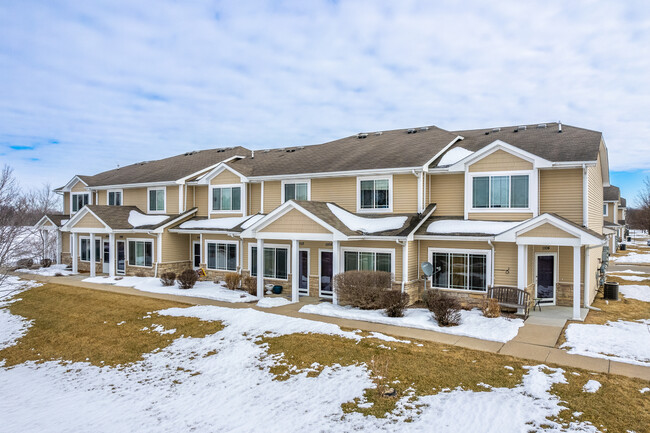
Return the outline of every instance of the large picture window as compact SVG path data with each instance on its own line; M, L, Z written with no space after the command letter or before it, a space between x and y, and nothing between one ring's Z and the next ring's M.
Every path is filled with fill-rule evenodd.
M237 271L237 244L231 243L207 242L207 268L214 270Z
M529 175L507 175L505 176L481 176L473 177L472 184L472 208L529 208Z
M287 279L288 275L288 248L264 247L264 278ZM253 246L251 249L251 276L257 276L257 247Z
M392 254L390 253L371 252L361 251L344 251L344 271L357 270L364 270L392 272Z
M72 203L71 204L72 213L77 212L85 206L89 204L89 197L90 197L89 193L71 193L71 199Z
M241 211L241 187L237 186L238 187L218 187L212 188L212 211Z
M129 266L150 267L152 266L153 249L153 241L142 241L128 240L128 262Z
M308 192L309 186L307 182L297 182L293 183L284 183L284 200L285 202L292 199L297 200L308 200Z
M433 272L431 285L435 288L482 291L487 291L487 253L481 254L457 252L440 252L434 251L431 256L431 262L433 265Z
M384 179L363 179L359 181L359 199L360 209L390 209L390 180L386 178Z
M165 212L165 188L151 188L148 193L149 194L148 207L149 212Z

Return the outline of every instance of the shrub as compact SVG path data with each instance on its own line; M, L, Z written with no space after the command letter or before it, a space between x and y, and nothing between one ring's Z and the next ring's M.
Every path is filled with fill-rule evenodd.
M46 259L42 259L40 265L41 263L41 267L46 268L50 267L52 264L52 260L48 258L44 258Z
M483 316L490 318L496 318L501 316L500 306L496 298L486 298L483 302L482 306Z
M251 276L247 276L242 278L242 285L250 295L256 296L257 294L257 279Z
M235 290L240 287L241 279L241 275L237 273L233 272L232 272L225 274L224 280L227 288L231 290Z
M383 295L384 305L385 311L388 317L403 317L403 313L407 306L409 301L409 295L400 291L395 290L384 291Z
M176 278L179 283L179 288L185 290L190 289L194 286L198 279L198 275L194 270L190 269L186 269Z
M440 326L455 326L459 324L460 320L460 312L461 306L459 300L455 297L443 293L438 290L426 290L423 296L423 300L428 309L429 309Z
M33 259L29 258L22 258L24 259L19 259L16 263L16 265L20 268L31 268L33 265L34 264Z
M391 273L380 271L348 271L334 276L335 285L339 302L343 305L349 305L363 309L381 309L385 308L383 293L391 287Z
M176 275L174 272L166 272L161 274L161 276L160 280L163 286L167 286L167 287L175 285Z

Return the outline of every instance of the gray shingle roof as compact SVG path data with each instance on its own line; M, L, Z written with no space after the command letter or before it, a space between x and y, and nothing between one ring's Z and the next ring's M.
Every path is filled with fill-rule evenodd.
M87 205L86 207L96 215L112 229L115 230L129 230L133 229L144 230L153 230L183 215L192 213L196 208L191 209L181 214L161 215L167 217L166 219L157 224L134 227L128 221L130 212L135 211L139 213L144 214L137 206L119 206L97 205Z
M619 201L620 197L620 191L619 187L614 186L610 186L608 187L604 187L603 190L603 200L606 201Z

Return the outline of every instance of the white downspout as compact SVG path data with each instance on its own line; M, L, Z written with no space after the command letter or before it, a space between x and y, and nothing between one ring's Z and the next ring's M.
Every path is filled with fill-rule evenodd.
M583 164L583 225L584 227L588 227L589 204L588 199L588 170L585 164Z
M405 284L408 277L408 241L404 241L396 240L396 243L402 246L402 273L401 280L402 278L401 287L402 294L405 290Z
M494 287L495 269L495 248L491 240L488 239L488 243L490 246L492 255L491 266L491 279L490 277L491 282L491 286Z

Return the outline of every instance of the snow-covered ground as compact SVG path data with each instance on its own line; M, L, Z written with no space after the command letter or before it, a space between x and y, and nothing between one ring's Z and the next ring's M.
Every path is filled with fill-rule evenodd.
M291 304L292 302L286 298L280 297L265 297L257 302L256 306L263 308L270 308L282 306Z
M646 264L650 263L650 253L642 253L630 252L629 254L620 256L611 256L609 260L618 264Z
M31 325L32 321L24 318L20 316L11 314L6 307L17 299L8 300L12 297L27 289L41 285L33 281L25 280L21 280L15 276L8 276L0 285L0 350L13 345L16 341L24 335Z
M159 278L127 276L123 277L112 277L98 276L84 279L83 281L87 282L103 284L108 284L125 287L131 287L141 291L148 292L184 296L197 297L232 303L247 302L252 302L258 300L258 298L240 290L230 290L222 284L218 284L211 281L198 281L193 288L185 290L179 288L177 282L172 286L163 286Z
M622 285L619 285L619 290L624 297L637 300L646 302L650 302L650 286L644 285L631 285L626 284ZM648 316L650 317L650 308L649 306Z
M521 383L513 388L490 388L477 392L457 388L422 397L404 396L397 402L397 410L383 418L343 412L340 404L357 399L364 403L364 390L374 388L368 369L363 365L346 366L325 366L320 374L308 377L314 366L281 381L275 380L269 369L280 361L278 357L267 355L265 346L254 343L261 336L308 332L336 335L359 341L362 337L357 333L343 331L335 325L275 315L249 309L232 309L209 306L174 308L158 312L163 315L196 317L206 320L221 320L226 326L222 331L202 338L178 338L166 348L145 355L143 360L121 368L92 366L88 363L29 362L6 369L0 367L0 389L12 397L2 400L3 430L14 432L69 431L136 432L234 431L243 432L263 431L268 433L293 431L322 432L377 431L429 432L489 431L504 433L530 431L598 431L589 422L574 421L565 429L552 419L563 409L560 399L551 393L552 384L566 382L564 371L539 365L528 367ZM4 317L0 317L0 329L4 328Z
M604 325L592 324L569 324L565 333L566 341L561 347L568 349L569 353L601 358L641 365L650 366L650 318L649 320L608 322Z
M511 319L502 317L496 318L486 318L479 309L468 310L460 310L461 320L459 326L445 327L439 326L428 309L412 308L405 310L404 317L398 318L387 317L383 310L363 310L347 306L340 306L327 303L320 304L306 305L300 309L300 312L349 319L422 329L451 334L501 342L507 342L516 336L520 327L524 324L523 319Z
M72 275L75 274L71 271L65 269L69 266L65 264L54 264L49 267L45 268L42 267L37 269L18 269L17 272L27 273L32 274L46 276L55 276L56 274L60 274L64 276Z

